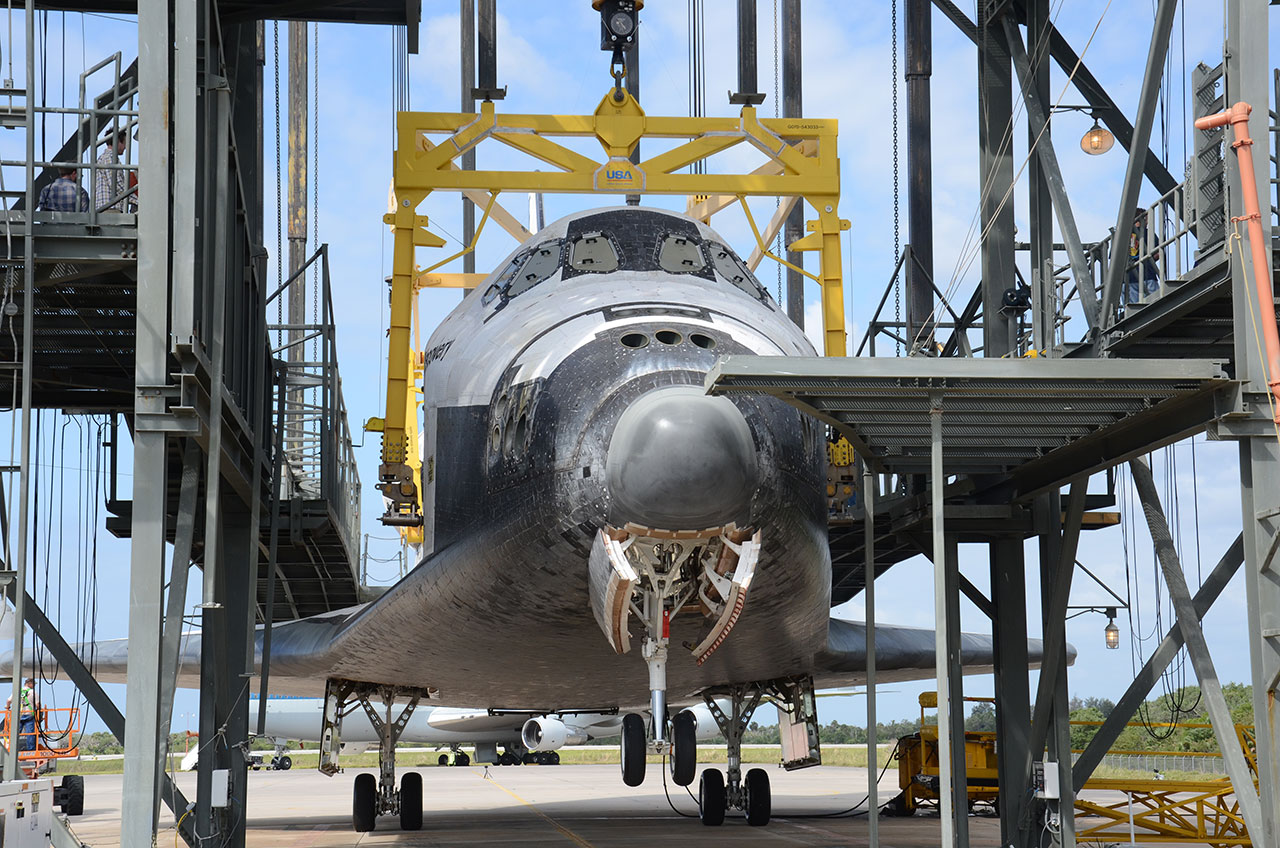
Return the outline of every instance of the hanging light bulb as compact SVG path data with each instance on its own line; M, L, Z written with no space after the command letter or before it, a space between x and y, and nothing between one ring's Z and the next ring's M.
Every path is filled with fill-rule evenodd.
M1099 120L1095 117L1094 124L1082 137L1080 145L1084 152L1091 155L1100 155L1110 150L1114 144L1114 135L1106 129L1100 126Z
M1106 647L1109 649L1119 649L1120 632L1118 626L1115 624L1116 608L1108 608L1106 612L1109 620L1107 625L1104 631Z

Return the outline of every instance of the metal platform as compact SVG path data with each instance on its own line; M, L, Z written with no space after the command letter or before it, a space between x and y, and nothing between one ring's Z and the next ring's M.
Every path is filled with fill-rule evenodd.
M997 490L1006 502L1021 500L1200 431L1227 410L1228 399L1219 394L1233 385L1217 360L1116 360L742 357L725 357L709 373L705 384L710 394L761 393L772 395L834 426L877 471L906 475L927 474L930 462L930 412L936 405L942 408L944 456L948 475L969 475L968 490Z

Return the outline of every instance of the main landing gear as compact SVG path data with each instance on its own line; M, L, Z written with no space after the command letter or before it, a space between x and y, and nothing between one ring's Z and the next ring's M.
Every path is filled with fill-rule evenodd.
M395 747L420 699L432 696L427 689L375 686L348 681L329 680L327 684L323 719L319 771L332 776L338 772L337 753L341 746L340 733L342 718L358 706L363 709L379 738L379 775L364 773L357 775L353 784L353 827L356 832L373 832L379 815L399 815L401 830L420 830L423 823L423 784L421 775L413 772L403 775L397 791L395 772ZM407 699L408 703L394 716L396 699Z
M771 818L771 792L769 776L764 769L754 768L742 774L741 749L743 736L759 703L767 696L778 706L783 765L788 771L821 763L813 685L811 678L798 677L753 684L719 687L703 692L705 703L727 744L727 767L724 774L711 767L701 773L698 796L700 820L707 826L721 826L728 808L741 810L750 826L765 826Z
M750 769L743 781L741 763L741 747L743 735L757 706L768 690L765 686L742 685L728 687L715 693L704 693L704 700L727 744L727 768L724 774L713 768L705 769L700 778L698 795L700 820L706 826L718 826L723 823L727 809L731 807L745 812L748 825L765 826L771 818L771 793L768 772L759 768ZM728 696L729 710L727 714L715 698Z

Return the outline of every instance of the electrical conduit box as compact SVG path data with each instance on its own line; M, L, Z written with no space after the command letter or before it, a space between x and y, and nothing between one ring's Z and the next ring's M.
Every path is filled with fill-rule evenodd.
M212 773L212 779L210 793L210 806L214 808L226 808L229 802L230 780L230 771L226 769L214 769Z
M53 809L53 782L49 779L36 779L0 783L0 847L5 848L50 848L51 836Z
M1032 777L1032 785L1035 791L1035 798L1047 800L1060 800L1060 776L1057 762L1047 760L1040 762L1033 762Z

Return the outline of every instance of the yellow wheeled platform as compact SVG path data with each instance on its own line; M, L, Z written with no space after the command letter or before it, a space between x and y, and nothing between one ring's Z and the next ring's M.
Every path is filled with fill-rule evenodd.
M900 738L894 757L898 762L901 794L893 800L891 810L897 815L911 815L922 806L935 806L938 801L939 774L937 726L924 724L925 709L937 709L937 692L924 692L919 697L921 712L921 728L919 732ZM965 763L970 809L979 804L987 804L998 810L999 792L995 734L991 732L965 732ZM965 701L981 701L994 703L994 699L965 697Z

